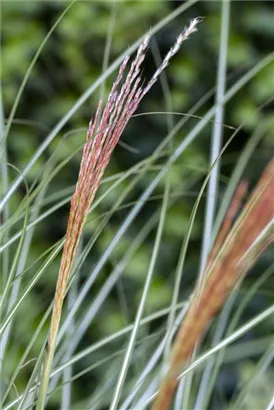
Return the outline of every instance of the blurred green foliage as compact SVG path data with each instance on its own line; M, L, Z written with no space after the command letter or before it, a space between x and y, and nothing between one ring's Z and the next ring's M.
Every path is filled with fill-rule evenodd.
M121 1L116 4L106 1L77 1L67 13L46 44L30 76L16 112L16 118L8 137L8 160L22 170L47 134L102 72L104 55L108 33L112 24L109 64L149 29L181 5L180 1ZM148 78L155 68L156 50L163 56L172 44L182 28L193 16L206 16L198 32L187 41L166 71L172 111L185 113L207 92L215 87L219 48L221 2L199 1L162 29L154 38L143 73L144 78ZM187 227L191 210L204 177L207 172L211 130L211 124L172 167L170 179L173 204L169 208L155 276L147 307L147 313L166 307L170 302L173 286L173 275ZM1 79L5 117L9 115L16 95L28 67L39 45L68 3L63 1L44 2L43 1L2 1L2 22ZM224 155L221 171L220 199L239 154L259 123L267 128L267 134L254 153L245 174L252 184L257 180L274 147L273 105L261 107L274 93L274 64L259 73L226 107L224 123L236 128L244 123L241 130ZM232 1L231 12L228 57L228 86L232 84L250 68L273 50L274 34L273 14L274 3L266 1ZM133 320L152 252L155 231L154 229L129 262L122 278L82 342L83 346L121 328ZM76 154L50 183L47 196L57 193L75 184L87 125L103 90L99 87L66 125L28 174L27 181L31 185L44 170L50 157L54 153L57 165L75 150ZM118 146L105 176L124 171L150 155L167 134L169 115L158 114L138 117L132 119L122 138L134 151ZM11 342L18 348L7 358L13 368L53 295L59 262L56 260L25 303L20 314L28 320L17 319ZM68 213L67 205L38 225L28 259L28 266L64 235ZM89 295L90 299L107 277L112 267L117 264L137 233L155 210L160 209L164 185L163 181L112 255L101 276L101 283L96 283ZM187 297L197 275L204 215L202 203L192 234L183 282L182 294ZM80 283L87 277L114 235L130 206L115 213L98 239L82 268ZM128 186L128 180L124 180L90 216L86 229L84 244L94 232L98 222ZM142 102L139 112L169 111L160 82ZM151 169L139 182L127 202L134 202L156 173ZM173 143L175 148L198 120L192 118L177 134ZM16 209L25 194L20 188L12 198L12 208ZM213 95L198 113L201 117L213 105ZM106 97L116 72L104 83ZM29 376L28 367L22 371L22 387ZM224 141L232 134L232 130L224 128ZM257 275L268 264L267 259L262 260ZM76 383L76 395L80 397L85 393ZM109 183L105 183L99 191L104 192ZM176 122L181 118L173 114L172 120ZM24 279L28 280L32 273L31 268ZM17 175L11 169L11 179Z

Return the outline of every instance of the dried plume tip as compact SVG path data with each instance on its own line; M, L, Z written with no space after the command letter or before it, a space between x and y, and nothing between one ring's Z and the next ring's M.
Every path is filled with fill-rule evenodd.
M144 94L146 94L152 86L157 80L159 76L169 63L170 59L178 52L183 42L187 40L190 36L193 33L197 31L197 25L204 19L201 17L192 20L188 26L184 28L184 29L177 38L176 42L166 55L162 63L156 71L151 79L147 85L145 89Z
M197 30L197 24L202 20L195 17L179 36L175 44L170 50L160 66L146 86L142 87L140 75L141 65L145 57L151 35L146 36L137 51L136 56L131 65L123 84L122 81L129 58L128 55L122 63L116 80L113 85L104 109L101 114L101 101L99 104L95 116L91 121L88 129L79 172L76 188L71 200L71 206L60 267L57 281L48 340L48 346L44 363L42 380L38 400L38 409L44 408L46 395L59 325L67 285L73 262L86 218L106 167L123 131L132 115L136 110L142 98L150 89L175 53L177 53L183 41L187 39L189 35Z

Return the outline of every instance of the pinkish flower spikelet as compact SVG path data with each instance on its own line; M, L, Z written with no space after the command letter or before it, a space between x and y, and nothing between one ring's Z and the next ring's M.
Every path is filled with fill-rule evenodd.
M48 371L52 364L56 339L68 280L71 270L73 261L82 232L87 215L99 185L100 181L114 149L125 127L144 96L156 81L159 76L168 64L170 59L179 49L182 43L195 31L200 19L197 18L191 21L189 25L178 38L175 44L170 50L160 66L145 87L141 86L140 70L149 45L150 35L146 36L139 47L135 58L132 62L127 75L123 84L121 85L130 56L125 57L120 67L118 75L113 85L104 109L101 113L103 103L99 102L95 116L89 125L82 157L76 188L71 200L71 206L62 257L56 288L48 342L48 348L44 367L43 384L43 391L46 391L48 383ZM39 396L39 402L42 406L44 397Z
M120 67L118 75L113 85L104 109L101 115L102 102L99 102L94 119L90 122L88 130L81 163L78 180L75 191L71 201L71 208L64 247L60 269L60 276L68 278L71 267L68 261L72 262L81 234L85 220L97 190L104 171L110 159L112 153L123 131L129 120L137 108L141 100L153 85L161 73L166 67L172 57L179 49L183 41L187 39L189 35L197 30L197 25L201 20L195 17L178 37L175 44L168 53L160 66L145 87L140 86L141 79L140 74L141 65L145 57L149 45L150 35L147 35L139 47L135 58L132 62L125 80L121 86L121 84L130 56L126 56ZM62 293L64 298L65 288Z
M90 123L87 135L86 147L84 147L83 158L81 165L78 182L75 195L83 195L83 179L91 185L84 192L88 197L85 202L88 206L84 213L88 211L98 186L100 178L110 159L111 154L129 120L137 108L141 100L157 80L161 73L167 66L170 60L178 51L181 45L193 32L197 31L197 26L201 19L195 17L178 37L175 44L168 53L162 63L146 86L141 87L140 69L148 48L151 35L147 35L139 47L135 58L131 64L129 71L123 84L120 86L130 56L126 56L120 67L117 79L114 83L99 123L99 113L101 109L101 102L99 105L94 120ZM89 141L92 137L94 142Z
M120 67L118 75L113 85L104 109L101 115L102 102L99 102L94 119L90 122L88 130L81 163L77 185L71 203L71 208L63 254L60 270L60 274L67 276L68 272L65 266L70 270L67 266L67 259L72 260L79 240L82 228L104 171L110 159L112 153L123 131L129 120L137 108L142 98L149 90L156 81L159 76L168 64L170 60L179 49L183 41L187 39L189 35L197 30L197 25L201 20L195 17L178 37L175 44L168 53L160 66L145 87L140 86L141 79L140 74L141 65L145 57L148 47L151 35L147 35L139 47L135 58L132 62L125 80L121 86L121 84L130 56L126 56Z

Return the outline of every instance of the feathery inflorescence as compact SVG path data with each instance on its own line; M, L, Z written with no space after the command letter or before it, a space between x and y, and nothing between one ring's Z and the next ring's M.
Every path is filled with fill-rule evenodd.
M51 365L53 359L57 333L61 316L63 301L65 297L67 285L73 262L86 219L88 213L106 167L109 162L112 153L121 135L129 120L136 110L141 100L157 80L161 73L167 66L170 60L179 49L181 45L191 34L197 30L197 26L201 19L195 17L179 36L175 44L170 50L160 66L147 84L142 87L141 83L140 70L149 45L150 35L147 35L138 50L135 58L132 62L124 82L122 82L129 59L128 55L122 63L116 80L113 85L104 109L101 113L103 103L99 103L94 119L90 122L82 157L77 185L71 200L71 205L61 263L57 282L47 348L43 371L42 382L38 402L38 409L43 408L48 384Z
M247 187L245 183L240 184L226 217L222 228L209 257L205 273L205 279L203 284L198 283L189 307L175 340L171 355L168 372L160 387L159 393L151 410L167 410L170 404L177 385L177 378L191 356L196 344L200 341L210 321L223 305L227 297L239 281L255 262L266 248L274 239L274 158L268 165L245 206L232 227L232 221L239 207L240 202L246 191Z

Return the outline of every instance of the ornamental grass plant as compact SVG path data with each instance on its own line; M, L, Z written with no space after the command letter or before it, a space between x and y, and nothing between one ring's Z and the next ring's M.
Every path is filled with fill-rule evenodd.
M274 151L272 78L274 55L269 46L271 31L268 6L262 2L246 8L245 2L204 2L193 0L181 4L174 2L62 2L58 3L2 2L3 43L1 63L0 218L0 348L1 360L0 409L124 410L211 409L234 410L252 408L270 410L273 406L273 328ZM250 31L246 48L242 39Z

